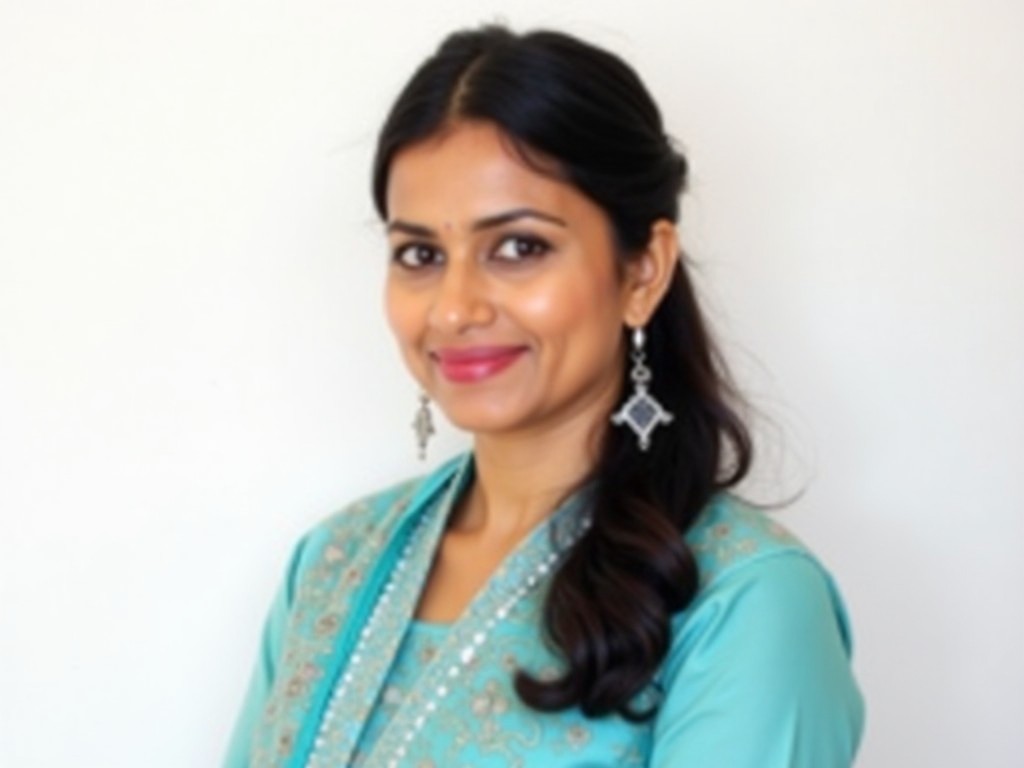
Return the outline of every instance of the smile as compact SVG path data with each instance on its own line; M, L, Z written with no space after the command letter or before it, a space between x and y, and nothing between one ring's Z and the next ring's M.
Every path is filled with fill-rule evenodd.
M526 347L475 347L459 349L439 349L431 354L445 378L455 383L469 383L483 380L495 375L511 365L526 351Z

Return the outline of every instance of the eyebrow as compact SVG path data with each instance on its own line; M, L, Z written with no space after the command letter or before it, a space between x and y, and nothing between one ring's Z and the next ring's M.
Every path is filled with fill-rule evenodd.
M475 232L503 225L524 218L534 218L564 227L568 226L565 220L532 208L519 208L478 219L471 226L471 231ZM387 224L386 232L403 232L410 235L437 238L437 232L426 226L396 219Z

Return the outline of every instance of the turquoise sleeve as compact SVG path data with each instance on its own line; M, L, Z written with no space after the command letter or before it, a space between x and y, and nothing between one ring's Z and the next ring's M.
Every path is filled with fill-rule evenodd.
M248 768L250 764L250 747L254 729L259 720L275 678L275 672L282 645L289 613L293 604L298 571L306 542L305 538L294 550L290 559L285 577L274 598L268 615L265 621L256 662L243 703L232 734L223 768Z
M753 559L721 574L678 619L676 638L662 670L666 694L655 723L651 768L689 765L728 768L841 768L852 765L863 727L864 705L851 671L849 634L844 608L828 576L815 561L803 553L788 551Z

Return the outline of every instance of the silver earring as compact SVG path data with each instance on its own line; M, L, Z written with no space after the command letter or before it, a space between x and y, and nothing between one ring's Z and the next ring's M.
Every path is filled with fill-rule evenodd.
M420 393L419 398L419 405L412 426L415 432L418 451L418 458L423 461L426 456L426 450L427 444L430 438L435 432L432 414L429 405L429 399L425 393Z
M652 377L651 371L645 363L645 355L644 351L645 335L642 328L635 328L632 337L632 356L633 364L630 376L634 386L634 390L630 397L611 418L612 423L619 425L625 424L637 435L640 449L645 452L650 446L650 435L659 424L670 424L673 420L673 415L665 410L662 406L647 390Z

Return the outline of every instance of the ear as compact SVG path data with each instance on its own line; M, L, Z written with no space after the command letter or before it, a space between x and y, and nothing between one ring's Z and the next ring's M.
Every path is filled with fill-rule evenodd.
M624 323L633 328L646 326L667 291L679 257L678 233L675 224L667 219L658 219L651 227L650 239L643 252L628 263L625 279Z

